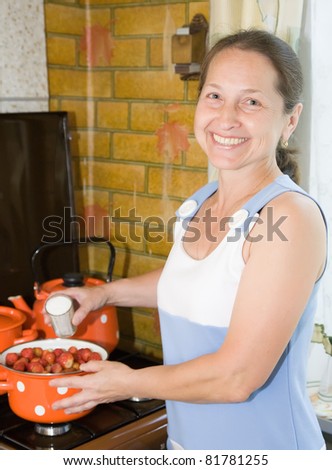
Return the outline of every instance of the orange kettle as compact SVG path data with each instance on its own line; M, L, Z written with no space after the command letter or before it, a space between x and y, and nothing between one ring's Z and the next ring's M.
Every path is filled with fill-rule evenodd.
M56 338L53 328L45 323L43 313L45 301L51 293L71 287L82 286L91 287L101 285L112 281L112 275L115 259L115 250L113 245L109 241L102 238L93 237L88 240L80 240L72 241L73 244L96 243L106 243L110 250L110 258L106 280L85 276L81 273L65 273L63 277L47 281L43 283L39 282L37 274L41 256L48 248L61 245L61 243L47 245L43 245L35 250L32 256L32 265L35 280L34 285L34 293L35 299L32 310L28 305L21 295L9 297L9 300L14 304L15 308L24 312L27 317L26 325L30 328L37 330L39 339L45 339ZM100 345L109 353L115 349L119 341L119 331L116 308L113 306L105 306L90 313L77 328L75 333L71 338L93 342Z

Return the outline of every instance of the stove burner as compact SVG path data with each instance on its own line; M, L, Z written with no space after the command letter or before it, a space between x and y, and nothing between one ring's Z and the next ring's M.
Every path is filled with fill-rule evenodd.
M35 423L34 428L36 433L37 433L44 436L58 436L67 433L71 428L71 423L49 424L45 424Z
M35 423L30 422L27 422L17 427L9 429L3 433L3 437L12 447L19 446L16 448L43 450L65 450L72 449L73 447L81 445L93 439L93 433L81 426L80 426L75 422L70 423L71 427L68 432L54 436L47 435L43 435L37 432L35 428Z

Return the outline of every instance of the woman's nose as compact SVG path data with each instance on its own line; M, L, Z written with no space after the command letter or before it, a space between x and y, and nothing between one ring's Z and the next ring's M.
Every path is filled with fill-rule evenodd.
M218 109L218 115L217 117L219 125L220 126L224 129L228 129L232 128L237 127L240 125L239 118L239 116L237 108L232 104L228 104L224 103L222 107Z

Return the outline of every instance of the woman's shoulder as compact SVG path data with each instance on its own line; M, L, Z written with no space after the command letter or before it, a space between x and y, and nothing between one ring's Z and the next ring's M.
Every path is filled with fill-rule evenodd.
M287 191L271 200L261 211L261 216L263 220L268 216L270 211L276 214L274 215L287 217L288 223L297 225L302 222L308 227L314 222L317 226L325 227L323 211L317 202L311 197L308 194L295 191Z
M291 264L296 265L299 273L314 273L317 280L321 275L326 264L327 248L327 231L324 217L318 204L309 196L299 192L290 191L279 195L265 205L259 215L259 220L254 226L250 234L249 242L245 247L244 258L247 263L249 258L257 260L257 270L266 265L266 261L270 260L269 264L274 270L278 268L280 272L284 269L288 269ZM258 241L260 243L252 243Z
M253 227L252 234L252 239L263 241L256 248L269 250L273 244L274 247L280 246L282 251L286 249L292 252L299 250L312 250L316 246L324 247L326 244L326 224L321 210L319 206L312 198L305 194L298 192L290 191L279 195L266 204L259 214L259 222Z

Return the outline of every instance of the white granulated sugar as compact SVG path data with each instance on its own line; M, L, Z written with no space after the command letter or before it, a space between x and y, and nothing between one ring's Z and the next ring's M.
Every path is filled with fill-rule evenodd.
M51 297L47 302L47 312L52 315L61 315L67 312L70 308L72 303L70 298L63 296L54 296L56 297Z

